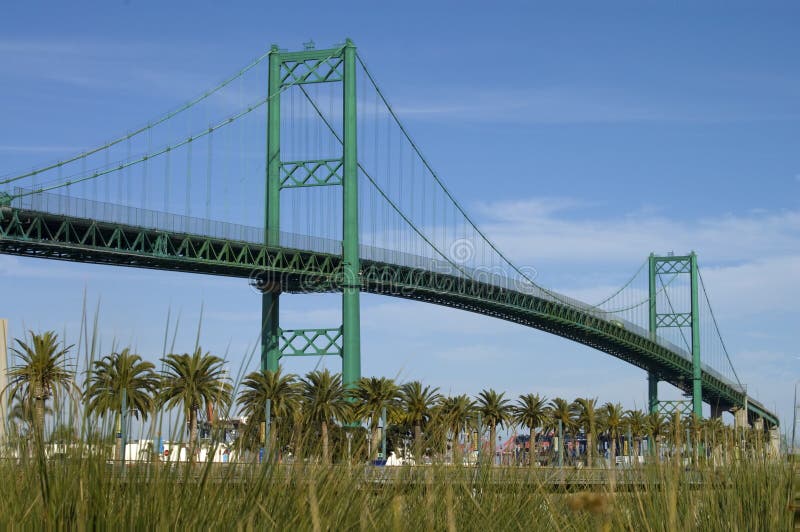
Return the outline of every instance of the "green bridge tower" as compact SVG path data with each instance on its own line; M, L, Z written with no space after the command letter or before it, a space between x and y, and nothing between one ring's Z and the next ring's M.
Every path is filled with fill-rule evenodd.
M656 341L658 328L691 328L692 384L691 401L659 401L657 388L659 376L656 372L648 371L648 399L650 412L660 412L670 414L677 409L683 414L694 413L698 418L702 418L702 373L700 343L700 326L698 292L698 266L695 251L685 256L656 256L652 253L649 258L649 331L652 339ZM661 277L668 276L673 277L679 275L689 275L690 309L675 309L666 291L670 281L664 282ZM667 303L666 308L662 309L659 305L659 293Z
M342 376L345 386L353 386L361 377L360 356L360 269L358 213L358 171L356 125L357 116L356 81L356 49L348 38L344 45L333 49L286 52L273 45L269 56L268 95L265 236L267 246L280 246L280 196L283 189L316 186L341 186L343 199L342 270L342 323L339 328L282 330L279 321L281 282L272 280L262 284L262 370L276 371L283 356L308 356L337 355L342 358ZM281 93L295 84L343 83L342 98L343 127L341 157L333 159L286 161L281 158Z

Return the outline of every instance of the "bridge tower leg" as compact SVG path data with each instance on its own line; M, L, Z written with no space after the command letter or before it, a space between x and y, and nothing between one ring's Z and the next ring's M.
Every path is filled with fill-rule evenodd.
M691 331L692 380L691 391L691 410L698 418L702 418L702 372L700 342L699 305L698 293L699 287L699 278L696 253L692 252L685 256L656 256L651 253L649 260L649 332L652 340L656 340L658 329L670 327L682 328L689 327ZM659 312L658 298L659 294L657 283L662 275L688 275L690 280L690 309L675 309L664 291L668 306L663 312ZM659 402L657 392L658 375L648 371L649 391L648 395L650 412L659 411ZM685 406L690 406L685 401Z
M692 355L693 380L692 403L693 412L698 419L702 418L702 372L700 346L700 323L698 293L699 285L697 258L696 253L693 250L690 255L691 313L691 327L692 337L691 341Z
M343 127L344 131L343 156L343 286L342 312L343 326L343 383L347 386L354 386L360 378L360 274L358 208L358 171L356 126L357 116L355 47L348 38L343 51L344 66L343 77Z
M649 412L653 413L658 411L658 377L657 373L653 372L648 372L648 400Z
M268 102L267 133L267 172L265 206L265 243L269 246L280 247L280 191L281 187L280 170L280 87L280 78L281 60L277 46L273 45L269 56L268 93L271 97ZM280 358L279 341L280 337L279 316L280 283L272 281L265 284L262 299L261 367L262 371L277 371Z
M656 300L657 296L656 283L656 268L655 255L651 253L648 261L649 281L649 331L651 340L655 341L657 336L657 311ZM648 404L650 413L654 413L658 411L658 377L657 373L653 371L648 371Z
M281 247L280 218L280 194L282 189L315 186L342 186L343 219L341 279L334 280L342 290L342 323L340 327L325 329L303 329L285 330L280 328L279 319L281 280L266 277L258 281L262 293L262 371L276 371L283 356L324 355L339 355L342 359L342 378L345 386L352 387L361 377L360 334L360 297L361 283L359 247L356 70L355 45L348 39L344 45L337 48L324 50L309 49L295 52L286 52L273 45L269 56L265 236L266 245L273 248ZM342 158L319 160L283 161L281 157L281 93L298 84L342 82ZM316 342L321 337L328 341Z

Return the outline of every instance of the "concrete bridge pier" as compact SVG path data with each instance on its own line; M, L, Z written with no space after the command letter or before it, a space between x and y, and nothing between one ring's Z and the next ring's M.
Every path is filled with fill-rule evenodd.
M746 408L738 408L732 411L734 416L734 429L749 428L749 425L747 417L747 412Z
M711 407L710 414L710 418L715 419L721 418L723 413L725 410L718 404L712 404Z
M778 458L780 455L780 432L778 427L773 427L769 429L769 441L768 445L767 452L768 457L773 458Z

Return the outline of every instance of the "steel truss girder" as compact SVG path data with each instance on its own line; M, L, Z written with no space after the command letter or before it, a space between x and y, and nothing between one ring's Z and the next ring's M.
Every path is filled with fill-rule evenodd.
M316 356L333 355L342 356L342 327L323 329L281 329L279 346L280 356Z
M341 185L343 181L342 168L343 170L343 161L340 157L335 159L328 159L297 161L291 161L281 162L280 167L281 189L316 186L320 186Z
M234 241L195 235L173 233L95 221L69 218L41 213L14 210L0 220L0 252L22 255L41 256L86 262L111 263L130 266L234 276L257 279L262 274L274 277L283 284L296 289L331 284L332 280L341 276L341 262L337 257L286 248L273 248L248 242Z
M283 290L291 292L340 291L342 287L342 256L184 234L180 234L14 209L3 209L0 221L0 253L73 261L239 277L252 279L262 275L280 283ZM583 310L533 295L447 274L378 262L362 261L361 286L364 291L427 302L496 317L546 331L600 350L643 369L658 373L660 378L687 392L691 391L692 362L649 338ZM703 401L728 408L748 404L748 411L763 418L773 425L778 425L777 417L743 393L703 370Z

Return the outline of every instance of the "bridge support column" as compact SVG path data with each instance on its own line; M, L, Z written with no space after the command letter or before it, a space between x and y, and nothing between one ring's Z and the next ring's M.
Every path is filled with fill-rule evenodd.
M712 419L721 418L724 411L724 409L718 404L712 404L711 407L710 416Z
M280 100L278 96L280 89L280 75L281 61L277 45L273 45L269 59L268 94L271 98L268 103L267 132L267 169L265 193L265 239L267 246L280 247L280 191L281 187L280 168ZM279 343L280 333L279 322L280 308L280 283L270 282L264 289L262 296L261 347L261 371L277 371L280 357Z
M780 455L780 432L778 427L773 427L769 429L769 442L768 446L767 453L770 458L778 458Z
M261 370L274 372L278 370L280 356L279 345L280 332L279 323L279 293L273 293L269 292L262 295L262 334L261 332L262 345Z
M658 375L654 372L648 372L648 398L649 412L654 413L658 411Z
M743 428L749 428L749 426L746 408L739 408L733 411L734 417L734 428L738 430L738 429Z
M354 387L360 378L361 374L360 361L360 274L358 208L358 171L356 126L357 116L355 47L348 38L344 47L343 84L343 128L344 132L343 153L343 292L342 307L343 331L343 360L342 375L344 387Z
M699 286L697 259L696 253L693 250L690 255L691 275L690 274L691 294L691 325L692 339L691 343L692 351L693 387L692 398L693 412L698 419L702 418L702 372L700 348L700 324L698 292Z
M651 253L648 260L649 272L649 331L651 340L655 341L657 338L657 305L656 276L656 262L654 254ZM648 405L650 414L658 411L658 375L652 371L648 371Z

